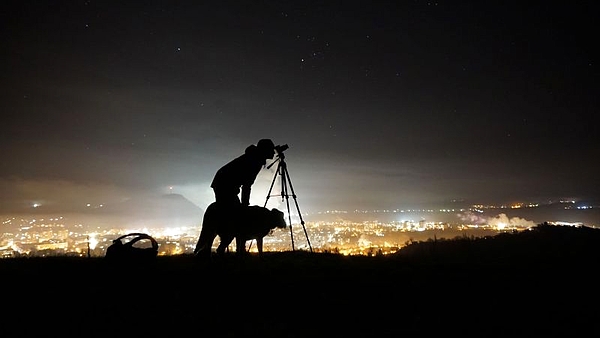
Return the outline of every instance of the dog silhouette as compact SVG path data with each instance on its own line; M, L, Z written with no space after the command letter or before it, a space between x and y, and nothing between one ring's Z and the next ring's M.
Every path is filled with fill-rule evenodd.
M275 208L271 209L259 206L247 206L232 210L230 207L213 202L207 208L204 215L201 232L194 253L197 257L205 257L210 256L213 243L216 237L219 236L220 242L216 250L217 255L223 255L226 249L235 237L236 241L236 253L239 255L246 253L246 242L250 240L256 240L258 253L262 256L263 250L263 238L277 228L286 228L287 224L284 218L284 213Z

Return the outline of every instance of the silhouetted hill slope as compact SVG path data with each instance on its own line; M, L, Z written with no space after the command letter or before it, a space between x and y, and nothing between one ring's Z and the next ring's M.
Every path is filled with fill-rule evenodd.
M178 337L184 336L263 337L422 337L457 335L461 337L564 336L598 336L596 307L600 299L596 290L597 230L585 228L543 227L531 231L486 238L415 243L395 255L367 257L305 252L267 252L262 259L254 255L241 258L234 255L199 262L193 255L159 256L154 262L116 265L101 258L40 258L0 260L3 290L15 296L1 308L6 336L30 336L53 332L85 337L127 336ZM26 319L29 325L13 325Z
M437 260L467 263L502 263L510 263L516 260L556 262L558 261L591 262L599 257L600 229L583 226L579 227L551 225L544 223L527 230L477 238L471 237L458 237L453 239L431 240L414 243L402 249L394 255L399 257L410 258L423 261L428 260Z

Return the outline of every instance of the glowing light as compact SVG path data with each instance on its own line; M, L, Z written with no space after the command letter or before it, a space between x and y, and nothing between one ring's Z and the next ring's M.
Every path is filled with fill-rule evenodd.
M90 249L94 250L99 242L100 241L96 238L97 234L95 233L88 235L88 242Z
M185 231L186 230L179 227L175 228L170 228L164 229L161 235L163 236L170 237L174 237L182 235Z

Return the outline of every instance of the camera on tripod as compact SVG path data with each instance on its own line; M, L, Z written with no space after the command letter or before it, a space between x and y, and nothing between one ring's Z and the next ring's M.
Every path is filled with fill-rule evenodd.
M275 146L275 151L276 151L278 155L282 155L284 151L288 149L290 147L286 144L282 144L284 145L279 145Z
M289 148L287 144L279 145L274 147L278 158L268 165L266 169L270 169L275 163L278 163L271 185L267 194L267 196L264 207L266 207L270 197L272 196L271 193L277 178L280 177L281 189L280 197L285 200L287 206L288 222L290 229L290 233L292 248L292 250L295 250L294 241L294 237L292 229L292 221L289 202L289 196L293 196L297 211L297 215L300 219L300 224L302 225L308 246L312 253L312 248L305 225L305 224L296 199L296 195L293 188L285 160L285 156L283 152ZM288 192L291 191L291 194Z

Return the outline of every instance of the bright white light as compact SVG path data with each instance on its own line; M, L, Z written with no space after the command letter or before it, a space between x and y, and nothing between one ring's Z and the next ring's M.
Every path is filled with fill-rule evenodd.
M97 234L93 233L95 234L89 234L88 237L88 241L90 249L95 249L95 248L99 242L97 238L96 237Z
M171 237L179 236L184 233L184 230L182 228L178 227L174 228L170 228L164 229L162 236Z

